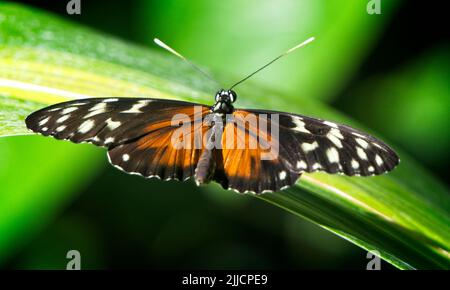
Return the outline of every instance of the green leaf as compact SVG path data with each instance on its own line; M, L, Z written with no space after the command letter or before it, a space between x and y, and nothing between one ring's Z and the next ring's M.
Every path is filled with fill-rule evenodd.
M4 136L28 133L22 120L32 111L46 105L69 99L97 96L140 96L177 99L210 103L214 90L207 89L207 83L202 77L195 74L181 62L167 53L141 48L64 21L42 12L9 4L0 4L0 109L0 134ZM305 218L365 249L378 251L383 259L402 269L423 268L450 268L450 200L448 190L426 172L401 150L397 150L403 161L398 168L389 174L370 178L337 176L318 173L304 174L298 184L283 192L257 196L259 198ZM14 166L14 160L10 160L7 172L0 176L1 191L7 193L0 196L0 231L3 237L0 241L0 253L11 246L14 237L19 237L19 231L29 231L29 226L14 227L16 216L29 217L21 219L22 223L33 223L30 213L42 214L43 210L35 211L33 206L40 206L39 201L51 195L53 206L47 209L56 211L57 200L67 200L74 190L69 186L74 183L79 184L86 179L83 164L88 162L90 151L99 153L101 149L65 143L61 148L75 150L77 158L67 155L58 158L35 174L27 187L17 187L6 180L19 174L23 167ZM261 107L306 114L349 124L361 128L357 123L319 103L280 94L263 86L248 83L239 88L238 107ZM42 142L40 150L64 143L41 137L14 137L1 140L15 142L17 138ZM53 175L59 170L74 173L80 171L84 174L71 174L70 178L65 178L55 186L47 186L54 181ZM27 165L26 172L33 172L37 164L46 162L46 156L35 154L33 164L20 162ZM27 206L8 207L7 201L13 195L22 202L28 201ZM48 190L34 191L36 198L26 199L37 185ZM0 150L0 158L9 159L8 151ZM19 150L34 152L34 147L22 146ZM209 185L208 190L221 190L215 185ZM73 162L79 165L77 169L72 168ZM229 79L220 77L227 84ZM1 143L6 147L9 142Z

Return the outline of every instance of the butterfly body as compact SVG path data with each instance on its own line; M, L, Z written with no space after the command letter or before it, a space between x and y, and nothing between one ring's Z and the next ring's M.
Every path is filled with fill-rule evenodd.
M213 127L211 127L213 130L206 142L205 147L201 152L195 171L195 182L199 185L209 183L213 177L216 167L216 154L214 146L215 140L215 134L216 126L213 122ZM216 116L220 118L220 116Z
M220 134L223 130L223 125L226 121L226 114L232 114L234 108L232 104L237 98L237 95L234 91L221 89L216 93L215 98L216 103L210 107L210 113L204 119L211 119L211 125L208 127L211 131L206 141L204 150L202 150L195 172L195 182L199 185L209 183L214 178L214 174L217 164L216 160L219 156L216 148L217 141L220 142L216 137L222 135Z

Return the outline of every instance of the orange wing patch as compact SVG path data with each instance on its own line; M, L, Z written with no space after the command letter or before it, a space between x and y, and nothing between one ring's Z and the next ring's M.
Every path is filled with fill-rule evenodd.
M124 171L148 177L157 177L163 179L171 179L184 180L194 175L195 170L201 151L202 138L208 128L202 125L202 121L205 115L209 113L209 108L203 106L200 111L194 112L193 107L184 108L170 112L167 112L165 118L162 118L157 122L149 124L145 129L145 134L135 141L120 145L109 150L108 155L112 164ZM189 125L185 122L179 126L171 120L175 114L182 114L190 121ZM182 147L174 146L174 140L178 139L184 143ZM174 138L174 135L178 130L183 130L184 134L180 134L180 138Z
M233 113L235 122L228 122L225 127L222 137L221 164L223 164L223 168L219 168L215 180L219 182L226 188L234 189L239 192L254 192L258 193L277 190L293 183L298 179L300 173L289 170L289 166L283 163L279 156L278 139L272 135L268 120L257 115L243 110L237 110Z

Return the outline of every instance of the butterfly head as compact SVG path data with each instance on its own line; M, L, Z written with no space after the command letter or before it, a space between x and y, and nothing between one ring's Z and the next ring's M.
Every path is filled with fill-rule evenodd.
M216 102L212 108L213 112L220 113L231 113L233 109L233 107L232 103L234 103L235 102L237 98L237 94L232 90L224 90L222 89L217 92L215 96L215 100Z

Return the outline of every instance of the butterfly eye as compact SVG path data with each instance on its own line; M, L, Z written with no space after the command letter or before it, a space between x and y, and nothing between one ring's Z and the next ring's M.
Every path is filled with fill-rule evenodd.
M233 103L237 100L237 95L234 91L230 90L229 93L232 104Z

